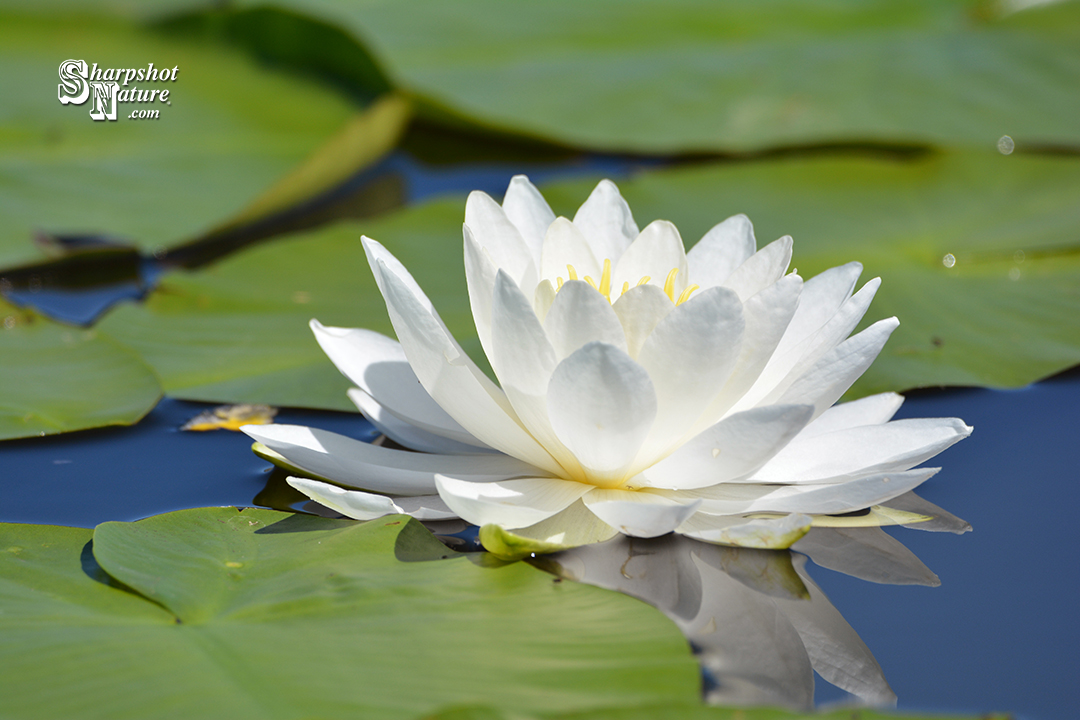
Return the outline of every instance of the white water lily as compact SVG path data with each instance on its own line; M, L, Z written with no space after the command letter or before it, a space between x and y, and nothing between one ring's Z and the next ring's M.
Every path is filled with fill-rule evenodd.
M483 192L469 195L464 224L465 271L477 333L499 384L493 383L465 354L407 269L382 244L364 237L364 248L399 340L372 331L311 325L320 344L337 367L357 386L349 396L386 437L415 452L376 446L311 428L277 425L244 427L265 456L320 480L290 478L291 483L314 500L357 520L405 511L421 519L462 518L481 527L485 546L509 556L584 544L623 534L650 538L674 531L710 542L757 547L788 547L814 525L890 524L928 519L887 506L934 474L937 468L911 469L969 434L972 429L956 418L890 421L903 399L892 392L832 406L874 360L898 321L885 319L850 337L880 284L875 278L853 293L862 266L852 262L807 280L787 271L793 242L787 236L757 250L751 222L739 214L713 227L688 253L674 224L657 220L639 232L627 204L611 181L601 182L572 220L556 217L535 187L520 175L512 180L501 206Z

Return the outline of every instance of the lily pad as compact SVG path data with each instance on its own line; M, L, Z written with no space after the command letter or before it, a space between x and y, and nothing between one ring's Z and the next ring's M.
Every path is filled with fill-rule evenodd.
M140 718L179 717L280 718L315 717L410 718L446 705L484 703L505 711L557 712L594 707L694 702L699 682L696 664L675 626L636 600L595 588L560 582L522 563L486 569L444 548L431 562L400 561L430 556L438 543L417 523L399 515L364 524L268 511L218 508L175 512L135 523L106 523L91 532L75 528L0 525L0 628L5 639L0 651L5 671L0 678L5 712L14 716Z
M1075 189L1080 186L1080 164L1075 159L973 152L927 155L904 160L863 157L783 159L750 163L715 163L643 173L619 185L641 225L659 217L675 222L689 246L717 221L741 211L752 217L761 246L784 233L795 236L794 264L805 278L855 259L865 263L864 280L880 275L884 281L866 321L897 315L902 324L851 395L935 385L1021 386L1080 363L1080 339L1073 328L1080 309L1080 248L1074 232L1080 221ZM113 336L135 348L158 373L168 394L186 399L352 409L344 395L347 383L321 353L306 324L314 316L327 325L361 326L392 333L359 244L361 232L381 241L404 262L432 299L450 328L475 358L481 359L465 291L460 232L464 203L461 199L431 202L376 221L343 225L257 248L200 273L170 275L145 305L122 307L100 325ZM571 213L588 194L595 180L574 180L544 187L557 213Z
M745 151L780 146L841 143L890 143L993 146L1002 135L1009 134L1020 144L1080 144L1080 94L1080 48L1070 34L1059 29L1073 19L1075 2L1009 13L1011 3L930 0L868 3L740 2L726 3L564 0L526 7L496 0L341 3L337 0L290 0L289 7L343 27L371 50L393 82L425 99L433 113L581 147L632 152ZM261 7L260 0L247 0L245 7Z
M383 299L377 290L360 243L361 233L393 241L394 252L412 269L452 330L464 339L475 337L462 268L461 228L463 201L438 201L376 221L342 225L256 247L197 273L168 275L145 304L120 307L98 325L135 349L157 371L169 396L193 400L258 403L355 411L345 392L350 385L322 353L307 324L312 317L327 325L361 326L392 334ZM470 344L479 353L479 342Z
M245 54L218 43L192 40L140 27L121 20L89 16L84 9L50 17L4 13L0 17L0 94L5 100L0 120L0 268L40 258L31 241L35 230L74 234L99 233L121 238L144 249L157 249L194 236L238 211L335 133L357 109L342 92L298 76L261 67ZM158 119L128 119L132 106L118 103L117 121L93 121L88 114L92 99L81 105L57 102L58 67L66 58L83 59L91 66L130 68L178 67L176 81L144 85L142 89L170 89L169 103L139 103L139 109L159 110Z
M708 707L697 704L693 705L672 705L631 708L609 708L561 713L512 716L517 720L606 720L650 720L661 716L667 720L966 720L976 720L974 716L912 714L876 711L863 708L836 710L829 712L801 713L793 711L769 707L751 708ZM491 707L464 707L447 709L429 716L424 720L511 720L511 716ZM978 720L1008 720L1011 716L1004 714L984 714L978 716Z
M112 425L128 425L138 421L155 406L163 393L154 373L132 350L116 342L99 331L68 327L54 323L31 311L18 310L0 300L0 372L6 379L0 392L0 439L27 437Z

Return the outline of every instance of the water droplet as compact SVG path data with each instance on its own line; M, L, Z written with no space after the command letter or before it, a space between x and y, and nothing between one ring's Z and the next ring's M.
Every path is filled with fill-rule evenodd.
M997 141L997 148L1000 153L1004 155L1009 155L1015 150L1015 144L1012 138L1008 135L1004 135Z
M10 315L4 318L3 324L6 329L11 329L15 327L17 323L16 317Z
M1016 281L1020 279L1021 275L1020 269L1016 267L1010 269L1009 276L1010 280Z
M956 259L953 254L949 253L944 256L942 260L943 265L947 268L952 268L956 263Z
M719 448L713 448L711 452L712 452L712 457L717 458L720 453L721 452Z
M1019 264L1023 263L1026 258L1025 252L1021 248L1015 251L1013 258L1015 263Z

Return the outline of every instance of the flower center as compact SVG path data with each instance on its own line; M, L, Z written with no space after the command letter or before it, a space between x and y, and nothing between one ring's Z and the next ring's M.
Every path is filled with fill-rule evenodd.
M664 283L663 290L670 300L677 306L687 301L695 290L699 289L700 286L696 284L688 286L676 299L674 294L675 282L679 269L674 267L668 274ZM599 284L589 275L581 278L611 302L611 263L610 259L605 258ZM573 265L567 264L568 280L578 280L578 274ZM652 276L645 275L635 284L640 287L650 282ZM556 292L561 289L564 283L564 279L560 276L556 278L557 282ZM626 293L630 288L630 284L627 280L623 285L620 295Z

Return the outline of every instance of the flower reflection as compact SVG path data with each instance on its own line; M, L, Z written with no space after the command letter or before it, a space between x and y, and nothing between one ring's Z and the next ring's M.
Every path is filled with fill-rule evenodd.
M821 565L878 583L938 585L938 578L913 554L878 528L813 528L791 551L724 547L676 535L647 539L619 536L603 543L583 546L532 560L533 564L565 578L629 594L655 606L677 624L691 644L702 666L707 702L731 705L777 704L797 708L813 707L815 673L869 705L893 705L897 699L869 649L809 576L805 567L808 556Z

